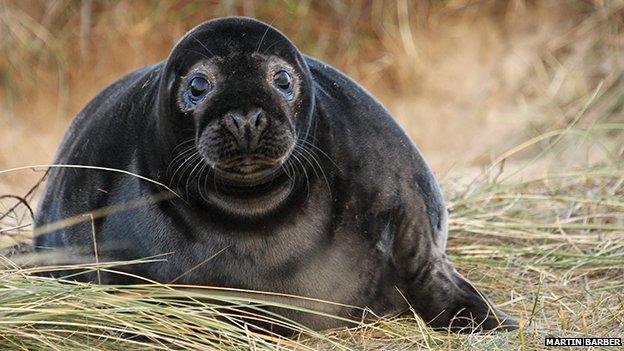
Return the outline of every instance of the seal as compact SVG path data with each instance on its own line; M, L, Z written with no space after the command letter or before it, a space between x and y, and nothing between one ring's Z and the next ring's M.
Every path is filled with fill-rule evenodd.
M267 24L248 18L213 19L194 28L177 43L167 60L131 73L104 90L81 111L68 130L56 156L55 164L75 166L52 168L35 220L38 228L67 219L91 214L90 220L70 223L36 238L37 250L66 249L72 261L126 261L159 256L159 261L119 267L127 275L106 272L83 274L82 279L104 283L126 284L138 282L131 275L160 282L229 287L291 294L339 303L323 307L328 314L353 317L362 306L380 315L394 315L412 308L433 327L457 329L514 329L518 323L494 306L453 268L446 256L447 213L438 184L417 148L384 108L359 85L329 65L301 54L288 38ZM346 322L293 311L290 317L316 330L339 326ZM164 192L162 185L167 185L181 196L136 205L138 199L155 198Z

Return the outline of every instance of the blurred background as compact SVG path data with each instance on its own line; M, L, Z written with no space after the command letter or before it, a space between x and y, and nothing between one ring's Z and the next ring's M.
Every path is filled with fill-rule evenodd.
M175 43L186 31L207 19L236 15L250 16L272 24L286 34L306 54L318 57L348 74L370 91L387 107L420 148L439 177L479 172L509 148L546 132L566 127L571 123L588 126L623 122L624 86L624 1L594 0L505 0L395 1L373 0L348 1L342 0L234 0L220 1L0 0L0 169L51 163L56 148L69 123L79 110L102 89L127 73L148 64L165 59ZM622 158L624 141L607 131L596 136L609 149L588 147L572 152L567 148L553 155L546 168L559 167L560 162L591 163L606 157ZM4 175L0 180L0 191L19 193L31 187L42 173L26 171ZM518 154L522 159L541 151L538 142Z

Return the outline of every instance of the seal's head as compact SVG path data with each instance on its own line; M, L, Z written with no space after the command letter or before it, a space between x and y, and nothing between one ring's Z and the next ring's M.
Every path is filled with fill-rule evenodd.
M281 33L267 24L248 18L232 17L205 22L187 33L177 44L168 58L161 84L160 99L167 111L168 128L191 130L195 148L204 163L210 166L219 179L238 186L252 186L267 182L281 172L281 166L290 155L298 139L308 132L313 107L312 84L308 68L302 55L292 43ZM177 139L190 137L182 137L182 133L178 133Z

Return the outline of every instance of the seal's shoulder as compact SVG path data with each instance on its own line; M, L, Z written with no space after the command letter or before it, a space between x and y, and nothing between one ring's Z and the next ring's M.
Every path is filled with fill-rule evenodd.
M129 100L138 96L145 96L150 87L156 87L158 74L164 63L159 61L159 63L144 67L127 74L104 89L93 98L77 116L75 120L88 119L101 115L107 109L114 109L118 104L125 105L133 105Z
M335 121L337 125L344 123L348 125L352 134L358 132L352 128L356 124L362 127L360 131L370 136L370 132L380 133L404 144L410 144L411 142L404 131L396 122L385 107L363 87L345 74L330 65L312 57L306 57L306 61L310 70L315 85L315 98L324 108L333 112L330 117L334 117L340 119Z
M347 172L352 180L363 179L370 186L376 186L380 189L397 188L402 195L404 201L413 202L416 194L424 202L431 226L436 231L444 232L446 212L442 195L436 180L427 163L416 146L407 134L381 104L359 84L328 64L310 57L305 57L314 80L321 117L331 126L332 134L339 135L334 141L343 150L353 156L353 162L359 166L357 172ZM445 234L443 233L440 240L445 241Z
M136 122L131 119L139 115L144 117L145 113L136 115L133 110L142 106L146 106L145 99L156 90L158 81L157 76L162 63L158 63L132 72L121 78L107 87L95 96L77 115L71 123L65 135L57 153L56 162L69 161L69 157L75 153L70 152L78 146L83 147L90 139L107 140L106 135L110 134L114 135L118 131L130 132Z
M306 56L306 60L315 84L316 90L330 97L334 98L346 107L360 107L362 103L373 102L379 105L378 107L383 108L362 86L337 69L326 63L312 57Z
M417 149L409 137L390 114L384 106L359 84L332 66L314 58L306 57L307 62L314 82L316 106L321 118L330 126L334 133L343 135L341 142L353 152L360 154L367 160L372 160L371 156L386 157L390 156L398 162L396 166L405 167L401 164L405 160L411 158L413 154L418 154Z

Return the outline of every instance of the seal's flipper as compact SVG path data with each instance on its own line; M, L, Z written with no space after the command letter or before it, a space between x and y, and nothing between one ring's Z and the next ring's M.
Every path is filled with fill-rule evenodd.
M518 328L518 321L498 309L468 281L458 273L445 257L431 262L420 270L421 274L410 282L408 286L409 301L423 319L434 328L448 328L454 331L466 332L497 329L504 330L513 330Z

